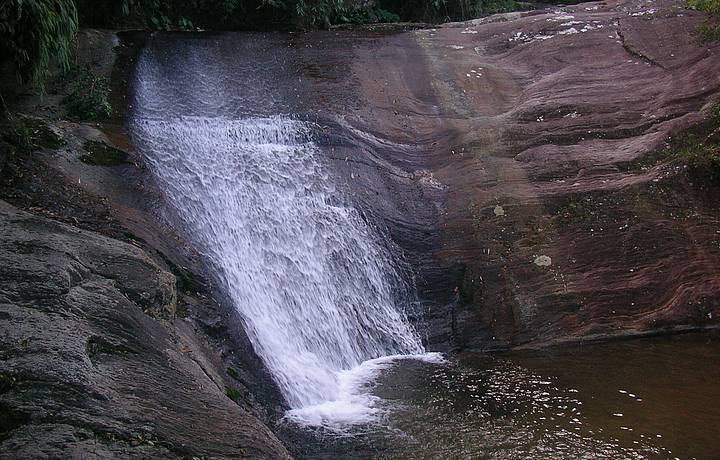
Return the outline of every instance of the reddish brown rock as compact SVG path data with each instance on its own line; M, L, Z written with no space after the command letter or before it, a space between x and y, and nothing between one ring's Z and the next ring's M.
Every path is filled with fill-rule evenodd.
M701 112L717 99L720 82L720 44L702 44L693 30L704 17L674 1L615 1L504 15L399 34L314 33L294 38L298 60L318 68L349 69L348 75L306 74L308 95L301 104L325 118L341 119L362 147L337 153L339 168L351 176L358 199L380 212L421 273L420 291L435 302L427 309L431 341L479 348L543 344L550 341L691 329L718 325L720 289L720 256L716 189L699 187L683 169L667 163L642 168L632 167L702 118ZM394 200L372 198L376 193Z

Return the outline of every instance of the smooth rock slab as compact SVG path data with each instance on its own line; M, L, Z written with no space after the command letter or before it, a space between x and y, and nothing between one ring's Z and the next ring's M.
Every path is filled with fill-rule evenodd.
M173 317L176 301L175 277L138 247L23 212L0 200L0 346L0 457L22 458L82 456L86 458L162 458L188 456L269 458L287 458L286 450L265 425L226 396L217 370L211 369L196 338Z

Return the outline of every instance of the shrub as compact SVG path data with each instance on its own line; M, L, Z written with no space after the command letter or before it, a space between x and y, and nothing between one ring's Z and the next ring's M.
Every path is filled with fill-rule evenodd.
M720 15L720 0L687 0L688 7L700 11L715 15Z
M713 41L720 40L720 11L720 0L687 0L686 3L689 8L708 13L711 17L707 18L704 22L697 27L696 31L704 41Z
M512 11L522 9L527 9L527 4L514 0L378 0L378 7L394 12L404 19L428 21L433 22L451 20L467 20L496 13ZM575 3L573 0L565 3Z
M77 0L81 13L81 23L85 26L93 27L122 28L136 27L159 30L190 30L196 27L215 30L258 29L272 28L277 22L289 23L291 7L295 3L278 0L196 0L192 1L176 0Z
M111 114L112 108L109 102L108 98L110 91L110 85L108 79L94 74L89 68L83 69L75 69L68 75L67 94L63 100L65 106L69 117L74 119L92 121L108 118Z
M720 185L720 101L708 111L704 121L684 135L679 137L668 149L669 158L686 165L693 176L704 181Z
M55 134L43 121L31 118L9 118L8 120L0 124L0 139L12 146L15 152L21 154L26 155L37 149L44 148L49 148L56 149L64 145L64 141Z
M712 41L720 40L720 22L714 23L709 19L700 24L695 31L699 34L703 41L709 42Z
M78 26L77 12L74 0L3 0L0 4L0 57L8 59L14 63L21 81L33 83L42 93L53 62L67 70L71 61L74 37Z

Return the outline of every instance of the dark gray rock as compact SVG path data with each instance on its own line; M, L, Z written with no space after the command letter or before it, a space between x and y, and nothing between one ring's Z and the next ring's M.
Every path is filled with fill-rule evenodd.
M65 457L102 458L212 457L287 458L286 449L255 415L226 396L219 370L214 369L201 341L174 313L177 300L175 277L138 247L60 223L28 214L0 201L0 350L0 457L14 458Z
M14 147L0 138L0 177L2 177L3 171L9 159L14 152Z

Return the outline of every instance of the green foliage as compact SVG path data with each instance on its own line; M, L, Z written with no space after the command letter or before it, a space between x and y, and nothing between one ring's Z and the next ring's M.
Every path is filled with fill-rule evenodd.
M713 23L708 19L701 24L697 27L696 32L701 36L702 40L708 42L720 40L720 22Z
M227 370L228 375L235 380L239 382L242 382L242 379L236 370L231 367L228 367Z
M2 140L13 146L16 152L29 153L34 149L34 143L32 139L32 132L29 127L21 123L16 122L5 128L2 136Z
M526 9L527 4L514 0L378 0L378 7L394 12L406 20L418 20L428 22L466 20L497 13Z
M40 120L29 118L11 118L0 126L0 138L7 143L13 146L13 148L17 153L28 154L35 150L42 148L49 148L56 149L61 147L64 143L45 123Z
M697 179L715 184L720 184L720 102L714 105L708 112L705 120L693 129L676 139L667 149L665 153L666 157L681 164L687 165L690 173Z
M720 15L720 0L687 0L687 7L715 15Z
M53 62L65 69L69 68L72 56L74 38L78 25L77 9L74 0L3 0L0 4L0 58L12 60L22 81L30 82L43 91Z
M671 153L672 158L688 166L691 174L696 177L712 183L720 183L720 144L713 142L709 139L700 137L694 135L690 135L679 145L674 147Z
M242 399L242 394L237 389L230 387L226 387L226 395L231 399L236 402L241 401Z
M315 27L322 26L328 26L336 21L346 11L343 0L296 0L295 7L296 16L308 24Z
M400 16L394 13L388 11L381 8L373 9L360 8L354 10L346 11L339 13L338 22L350 24L389 23L400 22Z
M515 0L376 0L374 7L359 7L349 0L195 0L191 1L171 0L77 0L81 14L81 21L85 26L116 28L140 27L158 30L189 30L196 28L218 30L259 29L273 29L290 27L319 28L341 23L358 24L380 22L398 22L402 20L442 21L447 20L464 20L498 12L510 11L525 8L526 4Z
M401 20L400 16L396 14L381 8L374 10L379 23L393 23L398 22Z
M69 117L76 119L90 121L105 119L111 115L112 109L108 99L110 91L110 85L108 79L104 77L95 75L88 67L83 69L74 69L68 74L67 95L63 100Z
M696 31L703 41L713 41L720 40L720 0L687 0L686 3L689 8L708 13L710 17L697 27Z
M720 126L720 102L717 102L709 111L709 116L715 121L718 126Z
M276 23L290 23L290 5L286 2L278 0L194 0L190 1L178 0L77 0L81 14L81 23L86 26L112 28L144 28L156 30L192 30L196 28L222 30L276 28Z

